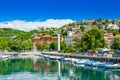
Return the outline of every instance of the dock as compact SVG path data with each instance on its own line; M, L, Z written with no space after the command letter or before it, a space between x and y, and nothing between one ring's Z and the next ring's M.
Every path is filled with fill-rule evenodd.
M90 56L86 55L76 55L78 54L74 55L76 54L73 55L64 53L50 52L43 52L40 54L46 55L59 56L63 56L67 58L73 58L82 59L86 59L98 61L103 62L107 62L120 63L120 58L116 57L108 57L100 56L96 56L88 55Z

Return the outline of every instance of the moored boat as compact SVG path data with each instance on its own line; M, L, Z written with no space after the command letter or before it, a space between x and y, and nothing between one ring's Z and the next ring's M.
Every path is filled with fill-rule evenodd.
M92 63L91 61L91 66L96 67L100 64L101 64L101 63L97 61L93 61Z
M86 63L85 61L85 66L92 66L92 63L96 62L94 61L87 61Z
M80 60L75 62L75 66L85 67L83 66L85 66L85 62L90 61L87 59L80 59Z
M120 68L120 64L108 64L104 66L106 67L104 68L109 69L119 69Z
M80 59L72 58L71 61L73 63L80 61L78 60Z
M81 65L86 64L84 63L90 60L86 59L80 59L80 60L75 62L75 64L80 64Z

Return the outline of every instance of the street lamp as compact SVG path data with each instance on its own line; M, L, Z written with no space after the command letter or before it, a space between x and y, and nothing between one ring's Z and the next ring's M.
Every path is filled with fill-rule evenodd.
M58 52L60 49L60 36L61 30L59 30L57 31L58 37Z

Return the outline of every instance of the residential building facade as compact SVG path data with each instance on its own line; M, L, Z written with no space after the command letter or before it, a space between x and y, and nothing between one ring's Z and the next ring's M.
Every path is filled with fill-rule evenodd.
M66 45L73 44L75 43L74 39L77 38L79 38L83 35L79 33L80 34L77 34L71 31L68 31L67 34L66 41Z
M104 38L108 45L108 47L109 49L112 44L114 39L114 38L112 33L105 33L104 36Z
M50 43L58 41L58 37L56 35L55 37L48 35L46 35L41 37L37 36L36 36L33 38L32 39L33 46L43 46L45 44L50 44ZM63 38L61 36L61 41L63 41Z

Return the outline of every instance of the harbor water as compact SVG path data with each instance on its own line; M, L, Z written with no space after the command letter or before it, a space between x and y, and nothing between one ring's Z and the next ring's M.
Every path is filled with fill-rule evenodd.
M0 63L0 80L120 80L120 71L119 69L115 70L117 69L106 69L108 70L102 69L98 69L91 67L93 68L89 67L82 67L75 65L74 65L70 63L63 62L44 59L40 58L42 59L33 60L35 59L15 59L1 60Z

